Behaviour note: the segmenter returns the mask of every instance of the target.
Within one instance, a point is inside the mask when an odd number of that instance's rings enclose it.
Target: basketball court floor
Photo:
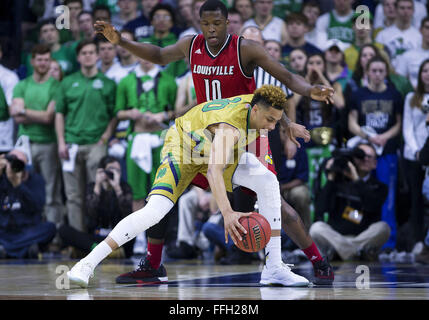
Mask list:
[[[360,262],[332,263],[335,270],[335,283],[331,286],[312,286],[305,288],[263,287],[258,284],[262,264],[256,261],[251,265],[222,266],[195,260],[187,260],[171,261],[164,264],[167,268],[169,280],[168,284],[158,285],[121,285],[115,283],[115,276],[133,270],[138,264],[139,259],[119,260],[105,260],[97,269],[88,289],[84,289],[68,284],[65,274],[78,260],[54,259],[38,260],[0,260],[0,300],[7,300],[125,300],[227,300],[386,300],[429,300],[429,266],[414,264],[374,263],[364,265]],[[310,279],[312,275],[312,267],[309,261],[292,267],[293,271]]]

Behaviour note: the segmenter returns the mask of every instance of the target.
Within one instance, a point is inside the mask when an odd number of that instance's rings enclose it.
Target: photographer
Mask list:
[[[39,251],[39,247],[48,244],[54,237],[56,233],[55,223],[47,222],[42,222],[42,213],[45,200],[45,191],[43,178],[37,173],[30,171],[26,168],[28,161],[26,154],[17,149],[14,149],[5,155],[0,155],[0,258],[10,257],[17,258],[37,258]]]
[[[59,229],[59,233],[65,245],[71,246],[78,250],[78,252],[87,254],[99,243],[100,243],[117,223],[126,216],[132,212],[132,194],[130,186],[124,181],[121,181],[121,167],[118,159],[110,156],[105,156],[100,161],[96,171],[95,182],[87,184],[86,195],[86,214],[84,215],[88,229],[88,233],[79,231],[71,226],[64,225]],[[112,256],[124,258],[129,257],[133,254],[133,249],[134,241],[130,241],[124,247],[119,249]]]
[[[387,198],[383,206],[382,213],[382,220],[387,222],[391,229],[391,235],[386,247],[391,248],[396,247],[396,237],[397,233],[396,228],[396,187],[398,176],[398,158],[397,153],[401,136],[401,132],[403,101],[402,97],[399,91],[387,81],[389,67],[387,61],[380,56],[375,56],[366,63],[366,73],[368,78],[368,82],[367,86],[360,87],[350,95],[347,104],[350,110],[348,116],[348,127],[351,134],[365,139],[372,143],[376,148],[378,157],[376,172],[377,179],[389,186],[389,190]]]
[[[329,213],[329,219],[327,223],[320,221],[315,222],[310,229],[310,234],[321,251],[331,258],[336,252],[342,260],[357,258],[370,261],[378,259],[378,252],[389,238],[390,234],[390,228],[385,222],[381,221],[381,211],[388,192],[388,187],[372,176],[371,172],[377,167],[376,152],[372,145],[360,142],[353,150],[337,154],[326,162],[327,182],[318,195],[315,202],[316,212],[316,220],[320,220],[325,213]]]

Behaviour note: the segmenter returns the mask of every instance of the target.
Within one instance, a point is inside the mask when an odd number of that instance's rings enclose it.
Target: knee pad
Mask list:
[[[263,183],[258,186],[256,191],[258,200],[259,211],[269,222],[272,230],[281,230],[281,207],[280,188],[279,183],[275,175],[272,172],[268,171],[264,175],[262,179]]]

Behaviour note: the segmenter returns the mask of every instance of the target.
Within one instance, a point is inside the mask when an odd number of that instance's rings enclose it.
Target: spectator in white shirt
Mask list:
[[[397,67],[397,57],[410,50],[417,48],[421,46],[422,37],[418,29],[412,26],[412,21],[414,10],[414,4],[413,0],[397,0],[396,5],[397,16],[394,25],[390,26],[377,34],[376,41],[384,45],[387,49],[389,53],[393,67]]]
[[[314,0],[310,0],[303,4],[302,13],[307,17],[308,21],[308,31],[304,36],[306,41],[317,47],[322,50],[325,45],[328,38],[326,31],[317,29],[316,26],[316,22],[319,17],[321,13],[320,7],[318,2]]]
[[[15,86],[19,81],[18,76],[12,71],[0,64],[0,88],[1,92],[0,93],[3,98],[4,99],[0,99],[0,112],[2,120],[0,123],[0,153],[4,153],[8,152],[13,149],[14,145],[14,122],[12,117],[8,117],[8,106],[10,106],[12,102],[13,90]],[[2,49],[0,45],[0,60],[2,57]]]
[[[415,89],[417,87],[419,67],[424,60],[429,58],[429,17],[425,17],[422,21],[420,29],[420,32],[422,36],[422,42],[421,46],[415,49],[408,51],[399,57],[398,56],[396,70],[397,73],[406,77],[409,79]]]
[[[100,59],[98,69],[103,73],[110,79],[114,80],[118,84],[121,79],[128,75],[127,70],[121,66],[121,65],[117,60],[116,55],[117,57],[117,50],[116,46],[109,42],[107,39],[102,38],[97,41],[98,50]]]
[[[407,223],[411,229],[414,242],[422,241],[424,237],[424,216],[422,192],[423,181],[425,174],[422,166],[419,161],[420,151],[424,145],[428,136],[429,108],[429,58],[421,64],[418,75],[418,83],[415,92],[409,93],[406,97],[404,106],[403,127],[402,131],[404,140],[404,168],[410,189],[411,205],[410,215]]]
[[[128,73],[134,70],[134,69],[139,63],[137,57],[132,54],[127,50],[120,46],[117,48],[117,52],[119,56],[120,64],[127,72]],[[123,30],[119,33],[121,33],[121,37],[125,39],[135,41],[135,37],[131,31]]]
[[[378,4],[375,11],[374,29],[382,28],[386,28],[394,24],[396,16],[396,12],[395,7],[396,0],[383,0],[382,3]],[[422,20],[424,18],[427,16],[427,10],[425,4],[418,1],[413,1],[415,9],[413,16],[412,23],[415,28],[419,28]]]
[[[285,22],[281,19],[277,17],[273,16],[272,12],[273,8],[273,0],[255,0],[254,3],[255,14],[254,18],[247,20],[243,25],[243,27],[252,26],[256,26],[260,28],[262,32],[263,38],[266,40],[275,40],[279,42],[283,45],[285,45],[287,40],[287,34]]]
[[[378,4],[376,8],[374,19],[374,29],[379,31],[394,25],[396,18],[396,0],[382,0],[382,3]]]

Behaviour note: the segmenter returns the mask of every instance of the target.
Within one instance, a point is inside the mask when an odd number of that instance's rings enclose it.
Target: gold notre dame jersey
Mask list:
[[[175,203],[178,198],[189,185],[197,173],[207,174],[208,164],[213,136],[208,127],[218,124],[225,123],[235,127],[240,133],[238,141],[234,146],[234,157],[229,159],[223,175],[227,192],[232,192],[232,177],[237,166],[240,155],[244,152],[247,145],[257,138],[258,134],[256,131],[248,131],[250,111],[250,102],[254,95],[242,95],[225,99],[215,100],[200,104],[194,107],[181,117],[177,118],[174,126],[169,129],[166,136],[161,154],[161,164],[158,170],[149,196],[155,194],[159,194],[167,197]]]

